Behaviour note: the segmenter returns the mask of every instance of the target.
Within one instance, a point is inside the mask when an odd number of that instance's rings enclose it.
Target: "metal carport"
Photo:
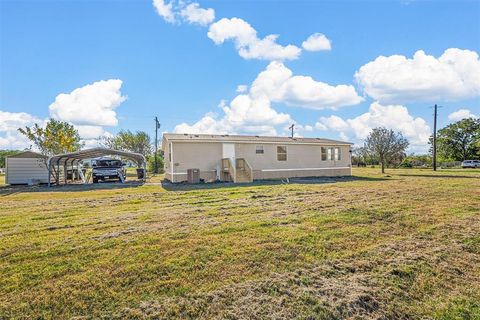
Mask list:
[[[60,183],[60,166],[63,166],[64,172],[64,180],[66,184],[66,175],[67,167],[70,166],[78,165],[81,160],[96,158],[104,156],[112,156],[114,155],[123,157],[131,160],[135,162],[139,168],[146,169],[146,159],[142,154],[105,148],[97,147],[98,148],[87,149],[75,152],[56,155],[50,157],[47,162],[48,170],[48,184],[50,187],[52,174],[58,186]]]

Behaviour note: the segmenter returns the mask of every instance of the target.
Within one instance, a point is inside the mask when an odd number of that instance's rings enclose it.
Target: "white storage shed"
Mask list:
[[[6,178],[5,183],[10,185],[40,183],[48,183],[49,172],[46,165],[48,160],[48,157],[38,153],[30,151],[25,151],[6,158]]]

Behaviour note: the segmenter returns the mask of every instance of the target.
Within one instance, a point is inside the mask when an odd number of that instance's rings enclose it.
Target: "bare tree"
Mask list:
[[[365,148],[369,154],[376,158],[380,162],[382,173],[385,173],[385,166],[393,160],[403,156],[409,144],[408,140],[399,132],[398,132],[381,127],[379,128],[374,128],[367,138],[365,144]]]

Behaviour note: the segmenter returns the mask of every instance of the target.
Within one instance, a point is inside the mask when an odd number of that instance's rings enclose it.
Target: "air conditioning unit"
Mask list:
[[[188,169],[187,172],[187,179],[188,183],[197,184],[195,183],[200,183],[200,169]]]

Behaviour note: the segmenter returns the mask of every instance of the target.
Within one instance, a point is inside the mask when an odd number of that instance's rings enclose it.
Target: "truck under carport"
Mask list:
[[[79,165],[80,161],[90,159],[109,156],[119,156],[123,158],[131,160],[136,163],[138,168],[146,170],[146,159],[142,154],[105,148],[97,147],[98,148],[87,149],[75,152],[56,155],[49,158],[47,162],[49,187],[51,184],[52,178],[54,184],[60,185],[62,176],[66,178],[63,179],[64,184],[67,184],[67,170],[80,171],[81,169]],[[61,172],[62,168],[64,172]]]

